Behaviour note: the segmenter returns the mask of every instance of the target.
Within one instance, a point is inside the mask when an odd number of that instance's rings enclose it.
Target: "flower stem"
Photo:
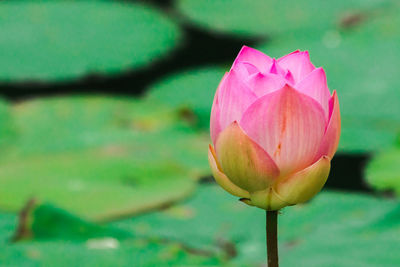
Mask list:
[[[278,211],[266,211],[266,229],[267,249],[268,263],[268,267],[277,267],[279,266],[278,261],[278,256],[277,235],[277,217]]]

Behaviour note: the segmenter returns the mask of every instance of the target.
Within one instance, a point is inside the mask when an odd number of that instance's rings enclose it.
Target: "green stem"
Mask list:
[[[278,267],[279,265],[278,260],[278,256],[277,235],[277,216],[278,212],[276,211],[266,211],[266,231],[267,245],[268,267]]]

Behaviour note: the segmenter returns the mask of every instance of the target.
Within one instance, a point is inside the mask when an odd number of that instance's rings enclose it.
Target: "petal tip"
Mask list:
[[[323,67],[319,67],[314,70],[315,71],[320,72],[324,74],[326,74],[325,69],[324,71]]]
[[[290,92],[294,91],[297,92],[297,90],[290,84],[289,83],[285,82],[284,86],[279,90],[282,90],[282,92],[286,93],[290,91]]]
[[[261,53],[265,55],[264,53],[256,49],[246,45],[243,45],[240,50],[237,57],[238,57],[243,54],[247,52],[254,53]]]
[[[297,49],[292,52],[284,56],[284,57],[289,56],[295,54],[301,53],[302,52],[298,49]]]

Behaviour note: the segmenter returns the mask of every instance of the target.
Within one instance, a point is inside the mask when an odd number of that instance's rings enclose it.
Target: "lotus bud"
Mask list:
[[[210,130],[213,146],[209,146],[209,161],[215,181],[228,192],[240,198],[244,203],[267,210],[278,210],[286,206],[306,202],[321,190],[327,179],[330,169],[330,162],[337,149],[340,135],[340,114],[338,98],[335,90],[331,96],[327,83],[326,76],[323,68],[315,68],[311,62],[307,51],[296,51],[276,60],[254,49],[244,46],[239,53],[229,72],[224,75],[216,91],[211,113]]]

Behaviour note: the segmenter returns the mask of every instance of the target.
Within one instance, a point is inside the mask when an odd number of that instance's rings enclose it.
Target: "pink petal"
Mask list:
[[[225,73],[218,86],[215,94],[211,111],[210,122],[210,135],[213,143],[215,146],[216,140],[218,135],[221,130],[220,121],[219,123],[220,113],[218,97],[219,91],[223,84],[228,74],[229,73]]]
[[[277,61],[275,60],[277,59],[273,59],[272,64],[269,70],[269,73],[280,75],[280,76],[285,77],[286,73],[286,71],[280,66],[279,65]]]
[[[333,157],[337,149],[339,143],[341,128],[341,119],[339,103],[336,91],[334,91],[330,101],[331,110],[330,111],[330,119],[324,136],[322,140],[321,145],[317,157],[320,157],[326,155],[331,158]]]
[[[267,71],[272,63],[272,59],[270,57],[263,53],[255,49],[245,46],[243,46],[235,60],[233,64],[233,68],[234,68],[236,63],[239,62],[248,62],[257,67],[257,69],[261,72],[267,72]]]
[[[259,73],[259,71],[255,66],[250,63],[246,62],[237,62],[233,68],[232,68],[238,76],[242,81],[247,81],[251,75],[254,75],[255,73]]]
[[[209,163],[212,171],[213,176],[218,184],[225,190],[233,195],[244,198],[248,198],[250,197],[249,192],[239,187],[232,183],[229,179],[222,171],[220,165],[217,160],[215,152],[212,146],[210,144],[208,154]]]
[[[257,99],[256,95],[255,95],[245,82],[240,79],[234,69],[232,69],[225,78],[223,83],[218,90],[218,95],[219,119],[219,129],[212,134],[216,136],[220,133],[218,132],[223,130],[234,121],[240,120],[244,111]]]
[[[289,70],[292,74],[296,83],[300,82],[305,76],[313,70],[315,69],[315,68],[311,62],[307,51],[302,52],[300,51],[296,51],[278,59],[278,61],[279,65],[283,68]]]
[[[330,93],[327,84],[326,74],[322,68],[317,68],[310,73],[301,81],[296,85],[296,89],[301,92],[311,97],[320,103],[325,113],[326,119],[328,122],[329,110],[329,105]]]
[[[298,171],[312,164],[318,151],[325,129],[326,124],[323,111],[320,105],[313,99],[297,91],[288,85],[281,89],[260,98],[249,107],[245,112],[240,122],[240,124],[249,137],[265,149],[268,154],[271,155],[283,175]]]
[[[288,69],[286,74],[285,77],[285,78],[288,84],[292,86],[293,85],[295,84],[294,78],[292,74]]]
[[[279,175],[279,170],[274,162],[264,149],[262,148],[247,136],[240,127],[236,121],[235,121],[220,134],[217,140],[216,149],[217,158],[223,171],[235,185],[251,193],[257,191],[266,189],[273,184],[275,180]]]
[[[269,93],[273,92],[282,88],[286,83],[285,79],[278,75],[269,73],[264,74],[259,72],[259,73],[254,74],[249,78],[248,83],[249,86],[255,94],[259,97],[263,96]]]

